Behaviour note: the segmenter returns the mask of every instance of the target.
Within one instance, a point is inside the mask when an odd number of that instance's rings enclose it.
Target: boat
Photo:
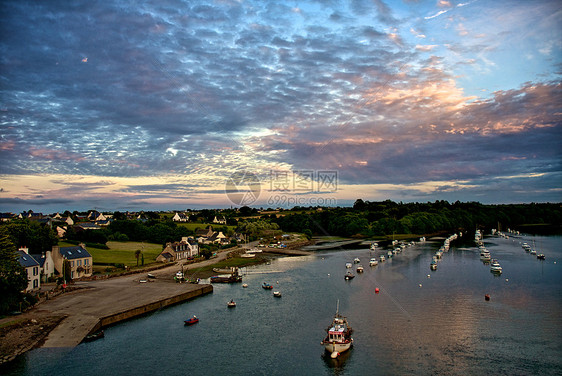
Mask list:
[[[282,296],[280,291],[274,291],[273,294],[274,297],[278,297],[279,298]]]
[[[538,254],[537,257],[538,258],[536,259],[545,260],[545,255],[541,253],[542,254]]]
[[[491,261],[490,267],[490,271],[493,273],[501,274],[502,272],[502,268],[499,263],[499,262],[495,259]]]
[[[83,341],[86,342],[90,342],[99,339],[104,338],[104,332],[102,329],[101,331],[91,334],[85,337]]]
[[[435,271],[437,268],[437,262],[434,260],[432,260],[430,264],[430,269]]]
[[[535,253],[537,253],[535,249],[531,249],[530,252],[530,254],[535,255],[537,254]]]
[[[187,320],[184,320],[184,325],[188,326],[191,325],[195,324],[199,322],[199,319],[194,315],[193,317]]]
[[[242,286],[243,288],[247,288],[248,286],[248,284],[244,283]]]
[[[374,249],[375,251],[377,246],[378,248],[378,243],[376,242],[372,242],[370,246],[370,249],[374,251]]]
[[[242,281],[242,277],[239,273],[239,272],[238,268],[232,268],[230,276],[213,276],[210,278],[210,282],[213,283],[237,283]]]
[[[273,289],[273,286],[270,284],[266,282],[265,281],[262,285],[262,288],[267,289]]]
[[[491,256],[489,251],[487,251],[484,247],[480,252],[480,259],[483,261],[489,261],[491,260]]]
[[[371,258],[369,262],[369,266],[374,266],[378,265],[378,260],[375,258]]]
[[[353,330],[349,324],[346,317],[339,314],[339,300],[338,303],[336,313],[330,326],[326,329],[327,335],[321,343],[325,348],[325,350],[331,354],[331,358],[335,359],[344,352],[350,349],[353,344],[353,338],[351,337]]]
[[[363,273],[364,271],[364,269],[362,265],[360,263],[357,267],[357,273]]]
[[[348,262],[344,265],[346,265],[346,268],[352,268],[352,263]]]
[[[384,255],[380,255],[380,257],[379,257],[381,262],[384,262],[385,260],[385,256]]]
[[[354,260],[354,263],[357,263],[355,264],[360,263],[360,260],[357,256]]]
[[[354,278],[355,276],[352,272],[348,271],[345,276],[344,279],[346,280],[350,280]]]
[[[150,273],[148,273],[147,276],[147,278],[151,279],[155,279],[156,277],[156,276]]]
[[[232,300],[231,300],[227,303],[227,307],[229,308],[233,308],[236,307],[236,303]]]
[[[243,253],[245,254],[241,254],[240,257],[245,258],[255,258],[256,255],[253,253]]]
[[[393,254],[393,252],[392,251],[388,251],[387,254],[388,258],[392,258]]]

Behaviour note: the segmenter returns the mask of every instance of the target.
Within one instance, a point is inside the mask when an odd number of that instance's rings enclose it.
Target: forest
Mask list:
[[[562,221],[562,213],[561,204],[541,203],[498,205],[487,205],[476,202],[455,202],[439,201],[423,203],[397,203],[390,200],[373,202],[357,199],[352,207],[325,208],[313,210],[295,207],[290,211],[284,211],[282,216],[270,219],[286,232],[302,232],[314,235],[362,236],[367,237],[397,234],[430,234],[444,231],[453,232],[461,230],[474,232],[476,228],[504,230],[509,227],[513,229],[554,232],[559,232]]]

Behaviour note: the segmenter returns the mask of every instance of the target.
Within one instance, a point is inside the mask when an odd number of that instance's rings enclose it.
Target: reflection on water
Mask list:
[[[376,267],[367,266],[369,258],[381,254],[383,249],[374,254],[367,249],[322,252],[311,256],[276,259],[269,264],[248,268],[244,280],[248,288],[238,285],[216,285],[213,294],[106,329],[105,338],[64,352],[41,349],[32,351],[0,372],[7,375],[65,375],[79,373],[83,375],[116,375],[145,374],[188,375],[226,374],[309,375],[474,374],[560,374],[562,369],[562,270],[562,237],[513,237],[509,239],[485,237],[485,243],[493,258],[499,258],[503,271],[499,278],[490,273],[490,266],[480,262],[478,249],[472,243],[456,244],[443,256],[435,273],[429,270],[429,262],[443,240],[417,244]],[[346,316],[354,330],[354,348],[333,361],[320,344],[339,300],[341,313]],[[360,258],[365,270],[351,281],[344,280],[346,262],[352,262],[355,257]],[[541,261],[523,251],[520,242],[534,239],[548,259]],[[271,291],[260,288],[263,282],[269,282],[284,295],[281,299],[274,298]],[[196,326],[184,327],[182,320],[195,314],[202,320]],[[237,302],[237,308],[229,310],[225,303],[232,298]],[[484,299],[485,294],[490,294],[490,302]]]

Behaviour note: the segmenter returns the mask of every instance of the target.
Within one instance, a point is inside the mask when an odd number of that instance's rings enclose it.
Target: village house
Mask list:
[[[17,251],[18,255],[18,259],[19,263],[23,266],[26,271],[27,275],[28,285],[24,291],[27,292],[39,289],[40,287],[40,267],[39,262],[32,257],[28,252],[29,252],[28,248],[22,247]]]
[[[193,258],[199,255],[199,248],[198,244],[193,237],[182,237],[181,241],[171,243],[167,243],[166,246],[159,256],[156,259],[157,262],[171,262],[178,261],[184,259],[188,259]]]
[[[221,224],[226,225],[227,222],[224,216],[220,217],[215,216],[212,222],[216,224]]]
[[[180,213],[176,212],[172,219],[175,222],[188,222],[189,220],[189,216],[184,213]]]
[[[40,268],[40,272],[41,282],[46,283],[48,279],[54,275],[55,271],[54,261],[52,257],[52,251],[49,250],[40,254],[33,254],[32,256],[39,264]]]
[[[53,246],[52,255],[56,271],[57,271],[59,275],[63,276],[63,262],[65,259],[69,261],[71,270],[70,275],[72,279],[91,276],[93,273],[93,262],[92,257],[82,245],[77,246],[65,247]]]
[[[197,229],[195,233],[196,239],[198,243],[203,244],[220,244],[222,245],[227,244],[230,242],[229,238],[219,231],[214,231],[212,226],[208,226],[204,229]]]

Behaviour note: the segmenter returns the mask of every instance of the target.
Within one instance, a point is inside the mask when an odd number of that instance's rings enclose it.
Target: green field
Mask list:
[[[93,248],[87,248],[88,252],[92,255],[94,264],[98,263],[111,264],[123,264],[129,266],[136,266],[137,262],[135,255],[135,250],[142,250],[144,255],[144,265],[154,263],[156,258],[162,252],[162,246],[158,244],[138,242],[124,242],[108,241],[106,245],[110,248],[109,250]],[[141,262],[139,257],[139,266]]]

